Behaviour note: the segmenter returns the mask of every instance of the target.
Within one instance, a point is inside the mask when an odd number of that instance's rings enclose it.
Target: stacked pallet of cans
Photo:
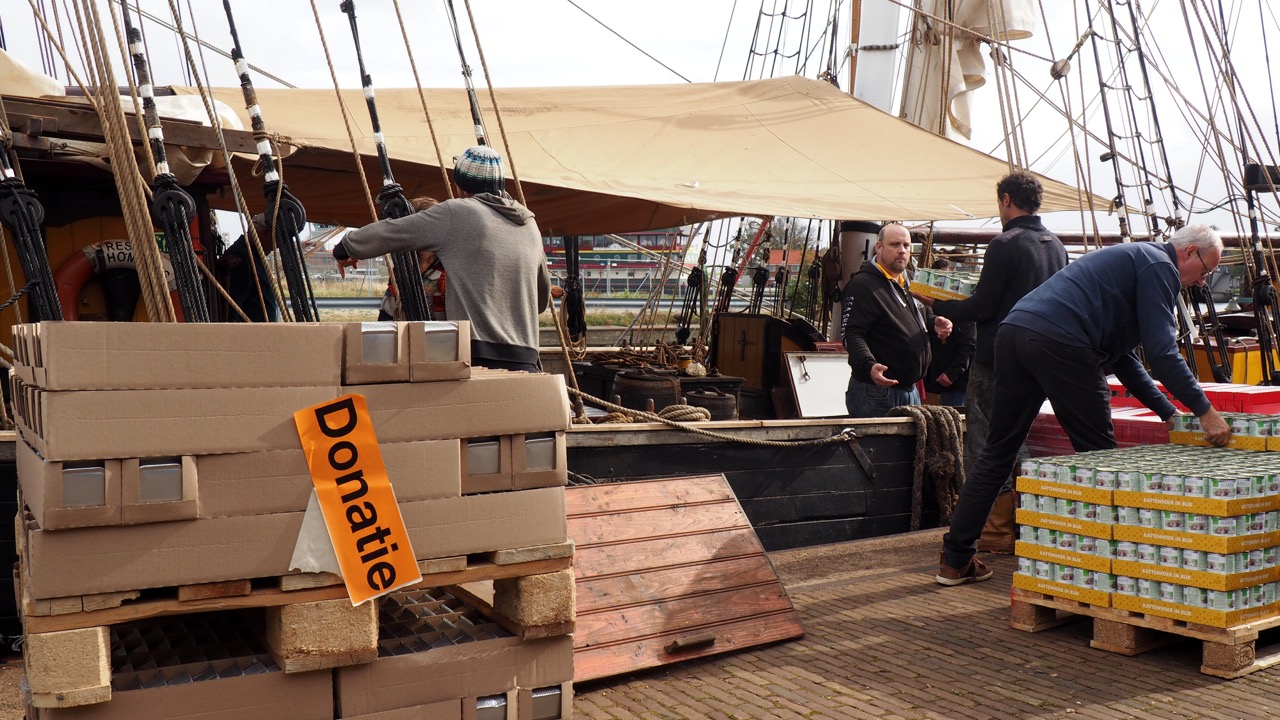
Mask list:
[[[316,720],[417,717],[499,720],[568,718],[571,702],[573,606],[572,552],[564,512],[566,396],[560,376],[471,370],[466,323],[385,323],[257,325],[43,323],[15,328],[16,362],[11,382],[18,443],[20,498],[18,545],[30,717],[46,720],[185,716]],[[363,395],[423,582],[376,600],[353,606],[338,575],[292,570],[313,485],[293,413],[352,393]]]
[[[1017,484],[1021,494],[1017,519],[1021,527],[1016,551],[1020,565],[1013,584],[1018,588],[1085,603],[1222,628],[1280,614],[1277,590],[1280,579],[1280,455],[1262,451],[1272,438],[1259,418],[1229,417],[1233,425],[1243,432],[1234,437],[1232,449],[1176,444],[1126,448],[1027,460]],[[1184,425],[1173,437],[1204,444],[1200,434]]]

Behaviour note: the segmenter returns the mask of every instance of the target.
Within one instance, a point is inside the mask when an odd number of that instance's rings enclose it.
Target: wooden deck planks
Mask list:
[[[566,493],[570,539],[576,544],[577,625],[575,635],[575,683],[803,636],[805,630],[726,479],[721,474],[570,487]]]

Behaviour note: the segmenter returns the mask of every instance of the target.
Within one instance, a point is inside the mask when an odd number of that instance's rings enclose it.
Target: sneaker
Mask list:
[[[937,583],[946,586],[954,586],[972,582],[980,582],[990,579],[995,572],[975,557],[962,568],[953,568],[941,560],[935,577]]]

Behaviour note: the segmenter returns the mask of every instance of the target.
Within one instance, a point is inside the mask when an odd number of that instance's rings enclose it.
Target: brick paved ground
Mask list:
[[[578,687],[575,717],[580,720],[879,719],[889,720],[936,719],[1077,718],[1099,720],[1126,718],[1249,720],[1280,717],[1280,667],[1229,681],[1200,674],[1200,643],[1191,641],[1130,658],[1090,649],[1088,621],[1031,635],[1008,627],[1010,577],[1016,564],[1011,556],[988,556],[997,573],[991,582],[943,589],[932,582],[941,535],[939,531],[771,554],[807,630],[805,639]]]

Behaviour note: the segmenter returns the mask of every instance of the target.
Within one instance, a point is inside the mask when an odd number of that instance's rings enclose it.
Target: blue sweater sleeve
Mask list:
[[[1112,371],[1128,391],[1148,408],[1157,413],[1162,420],[1166,420],[1177,412],[1176,408],[1159,389],[1138,360],[1135,353],[1131,352],[1111,364]]]
[[[1171,394],[1198,416],[1207,413],[1212,406],[1178,350],[1176,342],[1178,327],[1175,312],[1176,302],[1181,290],[1177,272],[1155,266],[1144,269],[1139,273],[1136,290],[1139,301],[1136,310],[1139,334],[1146,358],[1154,376],[1160,380]]]

